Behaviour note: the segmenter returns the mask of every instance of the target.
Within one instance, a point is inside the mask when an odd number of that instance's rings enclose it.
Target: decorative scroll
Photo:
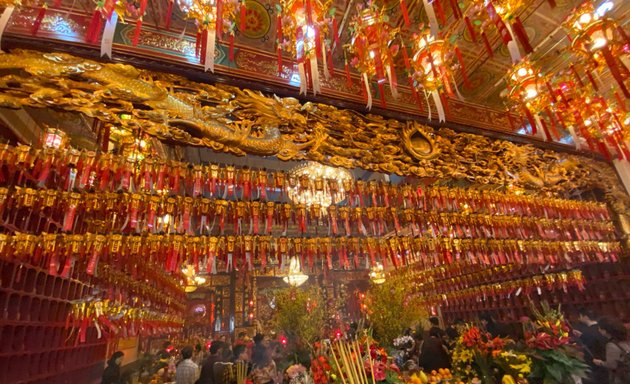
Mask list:
[[[108,123],[134,130],[140,129],[160,139],[189,145],[206,146],[215,150],[241,155],[250,154],[276,157],[282,160],[311,160],[347,168],[360,167],[369,170],[445,180],[464,180],[470,183],[503,186],[514,185],[538,191],[568,195],[576,191],[599,189],[604,192],[612,208],[619,213],[630,212],[630,202],[611,165],[578,156],[567,155],[471,134],[457,133],[449,129],[435,130],[412,121],[401,122],[316,103],[301,104],[297,99],[264,96],[259,93],[222,85],[210,85],[190,82],[180,77],[139,70],[128,65],[100,63],[66,54],[17,50],[0,58],[0,69],[22,70],[0,78],[0,105],[8,108],[34,107],[59,109],[80,112]]]

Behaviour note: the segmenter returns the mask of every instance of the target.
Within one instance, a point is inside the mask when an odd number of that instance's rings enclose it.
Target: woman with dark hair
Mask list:
[[[627,339],[627,330],[624,325],[620,320],[610,317],[603,317],[598,322],[599,330],[604,337],[609,341],[606,344],[606,360],[594,359],[593,364],[606,368],[609,372],[609,384],[620,384],[628,382],[628,375],[630,374],[627,357],[630,352],[630,343]]]
[[[124,354],[123,352],[119,351],[113,353],[109,360],[107,362],[107,366],[104,371],[102,375],[102,384],[122,384],[122,379],[120,369]]]
[[[251,377],[254,383],[255,384],[273,384],[277,377],[277,372],[276,365],[272,357],[271,352],[267,346],[264,343],[260,342],[253,347],[251,358],[252,366]]]

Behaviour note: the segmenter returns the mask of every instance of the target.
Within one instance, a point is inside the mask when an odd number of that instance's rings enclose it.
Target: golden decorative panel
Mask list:
[[[26,106],[79,112],[111,124],[145,132],[162,140],[185,145],[204,146],[219,151],[240,155],[274,156],[283,160],[311,160],[347,168],[357,167],[380,172],[448,180],[465,180],[475,184],[494,186],[513,186],[556,194],[566,195],[577,190],[601,189],[616,212],[627,212],[630,207],[629,199],[610,164],[579,156],[558,153],[533,147],[445,129],[437,130],[414,121],[400,121],[309,102],[302,104],[295,98],[281,98],[219,84],[213,85],[192,82],[178,76],[139,70],[129,65],[102,63],[66,54],[16,50],[0,56],[0,106],[14,108]]]

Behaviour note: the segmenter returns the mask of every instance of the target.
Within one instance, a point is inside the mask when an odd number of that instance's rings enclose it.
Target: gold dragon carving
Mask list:
[[[610,164],[580,156],[570,155],[442,128],[437,130],[414,121],[402,121],[341,109],[325,104],[308,102],[303,104],[293,98],[280,98],[221,84],[212,85],[192,82],[178,76],[141,70],[125,64],[103,63],[62,53],[46,53],[24,50],[0,54],[0,106],[7,108],[37,107],[79,112],[107,123],[133,130],[141,130],[164,141],[184,145],[202,146],[237,155],[274,156],[282,160],[311,160],[346,168],[361,168],[374,171],[442,180],[463,180],[477,185],[498,186],[514,185],[542,193],[567,195],[578,190],[601,189],[615,212],[626,213],[630,208],[630,201]]]

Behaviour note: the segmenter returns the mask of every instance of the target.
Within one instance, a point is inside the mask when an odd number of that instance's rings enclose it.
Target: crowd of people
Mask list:
[[[153,370],[157,373],[144,383],[158,384],[173,382],[177,384],[243,384],[243,377],[253,384],[279,384],[285,381],[283,374],[289,363],[283,354],[281,343],[261,334],[250,338],[244,333],[240,333],[233,344],[223,338],[212,341],[209,346],[199,343],[194,346],[186,345],[176,350],[170,343],[166,343],[157,355],[157,362]],[[589,377],[582,382],[585,384],[618,384],[630,382],[630,343],[627,330],[620,320],[609,317],[598,318],[591,309],[581,309],[577,315],[577,320],[572,326],[572,341],[580,346],[585,361],[590,367]],[[428,330],[408,331],[408,335],[413,337],[413,341],[404,352],[405,369],[421,369],[428,372],[451,368],[451,353],[465,323],[459,320],[443,329],[437,317],[430,317]],[[513,326],[496,321],[489,313],[479,317],[478,326],[494,337],[508,337],[518,342],[523,342],[523,327]],[[121,352],[116,352],[111,357],[103,374],[102,384],[125,384],[120,373],[120,367],[124,357]]]
[[[584,308],[577,313],[577,322],[573,324],[572,341],[579,346],[583,354],[584,360],[590,368],[589,377],[583,380],[583,384],[618,384],[630,382],[630,342],[627,329],[620,320],[610,317],[597,317],[592,310]],[[414,342],[406,351],[405,358],[409,364],[428,372],[435,370],[451,368],[451,352],[462,328],[466,324],[461,320],[457,320],[445,329],[440,328],[439,319],[431,316],[429,330],[425,332],[419,331],[413,333]],[[479,318],[478,326],[494,337],[508,337],[518,342],[523,342],[523,334],[522,327],[502,323],[497,321],[489,314],[484,314]]]

